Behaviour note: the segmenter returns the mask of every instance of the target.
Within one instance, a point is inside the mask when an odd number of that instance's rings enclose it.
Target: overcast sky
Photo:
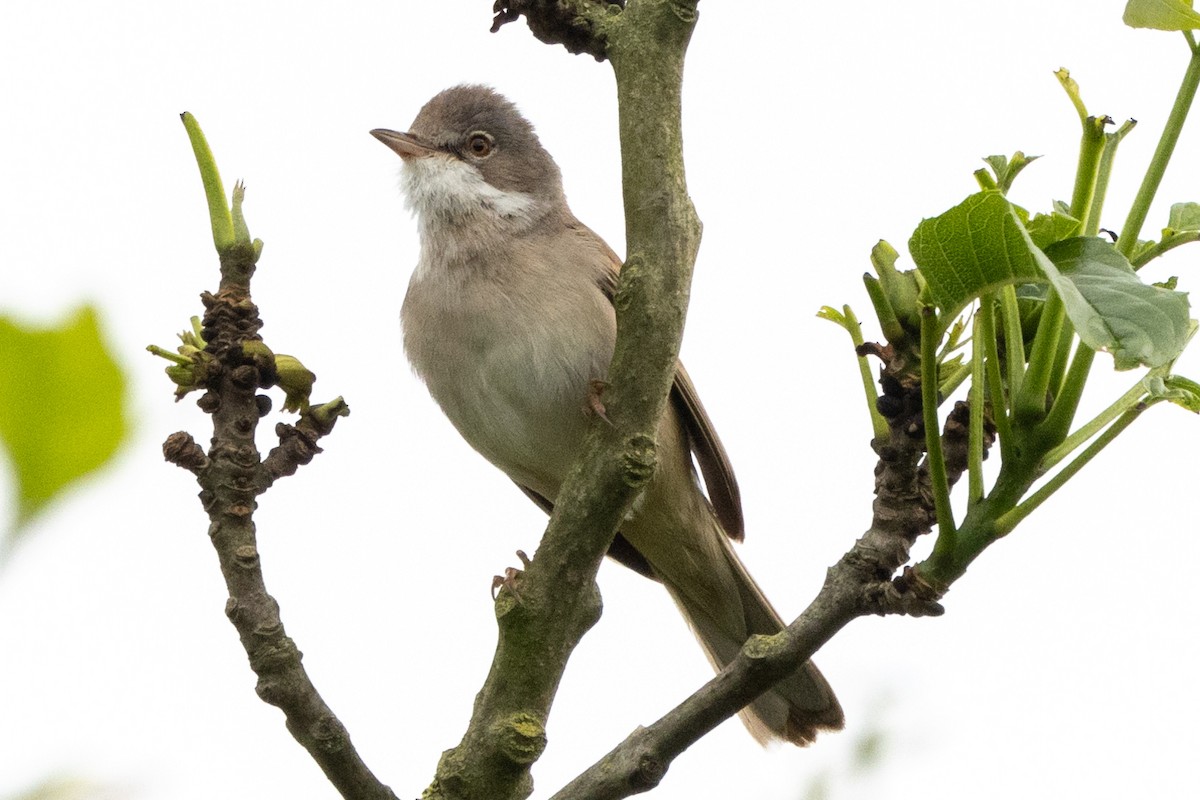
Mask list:
[[[336,797],[273,709],[257,701],[246,657],[222,611],[226,596],[191,476],[161,462],[160,441],[180,428],[207,442],[207,420],[189,400],[179,404],[145,344],[170,345],[218,279],[203,193],[178,113],[191,110],[205,129],[228,187],[244,178],[249,229],[266,244],[253,287],[273,349],[297,355],[318,374],[317,398],[344,395],[352,408],[317,460],[263,496],[257,518],[266,577],[314,680],[378,775],[403,798],[420,795],[442,750],[457,744],[495,644],[490,578],[535,548],[545,519],[509,482],[462,443],[409,370],[401,352],[397,310],[418,248],[397,189],[398,159],[366,133],[373,127],[406,128],[426,98],[457,82],[487,82],[518,102],[559,162],[574,212],[623,252],[613,83],[609,67],[536,42],[520,22],[491,35],[489,0],[334,4],[114,2],[4,3],[0,18],[0,312],[50,324],[84,301],[99,304],[111,344],[130,375],[135,432],[112,467],[48,511],[0,577],[0,798],[49,774],[81,775],[146,800]],[[1017,150],[1046,156],[1022,174],[1012,198],[1033,211],[1070,196],[1079,122],[1051,72],[1069,66],[1092,112],[1141,121],[1122,147],[1104,225],[1119,228],[1188,59],[1182,37],[1123,28],[1120,0],[810,3],[704,1],[687,64],[684,116],[689,185],[705,228],[683,356],[739,472],[749,533],[740,554],[788,619],[816,593],[824,572],[870,522],[873,456],[846,334],[813,316],[823,303],[869,310],[860,279],[872,244],[885,237],[903,252],[914,226],[972,193],[980,156]],[[758,747],[734,720],[677,760],[655,797],[796,800],[819,775],[830,776],[834,798],[1170,797],[1193,785],[1199,706],[1193,568],[1200,554],[1196,460],[1200,420],[1166,406],[1149,413],[1059,495],[974,565],[947,598],[944,619],[860,619],[816,658],[846,707],[848,728],[806,750]],[[609,564],[600,573],[606,611],[569,668],[549,725],[550,747],[535,769],[536,797],[546,797],[639,724],[651,722],[709,677],[708,665],[661,588]],[[1145,233],[1164,226],[1169,202],[1200,199],[1200,122],[1188,126]],[[1101,356],[1087,410],[1097,411],[1134,381]],[[883,764],[869,776],[845,776],[855,746],[873,732],[886,736]],[[1194,287],[1200,251],[1184,249],[1151,275]],[[1200,376],[1200,355],[1187,353],[1178,371]]]

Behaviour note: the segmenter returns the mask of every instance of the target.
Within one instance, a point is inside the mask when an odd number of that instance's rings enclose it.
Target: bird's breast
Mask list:
[[[459,265],[455,268],[426,263],[414,273],[402,311],[405,351],[412,365],[452,423],[474,448],[520,483],[553,497],[578,451],[587,422],[585,411],[591,381],[605,378],[616,332],[611,306],[592,281],[547,257],[544,263],[524,252],[509,257],[524,259],[518,264]]]

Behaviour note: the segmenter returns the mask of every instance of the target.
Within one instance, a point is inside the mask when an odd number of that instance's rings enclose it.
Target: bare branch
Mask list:
[[[165,460],[198,475],[202,470],[206,469],[209,463],[208,458],[190,434],[181,431],[169,436],[163,445],[163,452]]]
[[[342,401],[306,409],[296,426],[280,425],[281,442],[264,465],[256,448],[254,435],[259,418],[270,409],[270,400],[256,391],[278,383],[273,356],[257,336],[262,324],[248,288],[259,248],[245,234],[232,243],[220,242],[221,282],[218,293],[201,295],[205,308],[203,336],[209,367],[202,373],[207,390],[197,404],[213,417],[214,435],[207,457],[188,433],[174,433],[163,446],[166,459],[194,473],[201,488],[200,499],[210,519],[209,532],[229,594],[224,611],[235,627],[258,680],[256,690],[261,699],[283,710],[288,729],[313,758],[343,797],[359,800],[396,800],[393,792],[374,777],[351,744],[347,731],[322,699],[301,663],[301,653],[281,623],[278,604],[265,588],[253,520],[256,499],[276,478],[293,472],[318,452],[317,439],[331,431],[336,417],[348,413]],[[242,226],[239,191],[235,193],[234,220]]]

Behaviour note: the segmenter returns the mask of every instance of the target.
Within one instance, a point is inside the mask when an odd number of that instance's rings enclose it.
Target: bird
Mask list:
[[[598,387],[603,385],[614,349],[616,326],[613,298],[622,261],[604,240],[574,216],[565,197],[560,170],[516,105],[487,85],[458,85],[438,93],[421,108],[407,132],[376,128],[371,134],[401,157],[400,187],[417,222],[421,250],[401,307],[402,344],[412,368],[462,437],[548,513],[581,448]],[[729,663],[751,635],[779,633],[785,625],[731,546],[744,535],[740,494],[729,459],[686,371],[680,362],[656,436],[659,466],[622,524],[607,555],[666,587],[716,670]],[[780,739],[806,746],[820,730],[841,729],[844,715],[829,683],[810,660],[742,711],[742,720],[759,743]]]

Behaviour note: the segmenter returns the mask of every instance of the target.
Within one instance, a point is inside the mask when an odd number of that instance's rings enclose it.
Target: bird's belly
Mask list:
[[[481,313],[477,311],[468,318],[441,327],[441,334],[415,342],[406,329],[405,343],[411,361],[437,402],[468,443],[517,482],[553,499],[578,453],[588,421],[585,410],[591,381],[604,378],[612,348],[601,330],[582,322],[553,315],[526,316],[536,324],[519,324],[518,315]]]

